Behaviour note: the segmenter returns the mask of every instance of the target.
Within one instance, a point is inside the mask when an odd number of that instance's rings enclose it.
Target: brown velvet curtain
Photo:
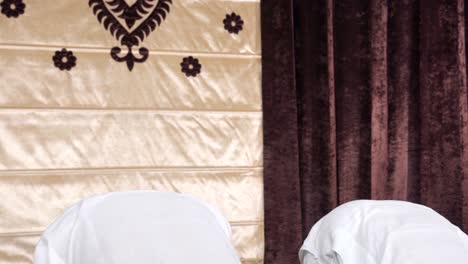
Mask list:
[[[264,160],[266,264],[289,264],[298,262],[297,252],[303,240],[314,223],[339,204],[356,199],[391,199],[406,200],[430,206],[468,232],[468,144],[465,32],[465,2],[461,0],[270,0],[261,2],[262,26],[264,136]]]

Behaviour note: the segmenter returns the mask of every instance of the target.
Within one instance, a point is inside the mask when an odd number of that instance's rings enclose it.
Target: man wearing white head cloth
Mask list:
[[[315,224],[302,246],[299,253],[301,264],[468,264],[468,236],[442,216],[430,208],[421,205],[400,201],[382,201],[360,200],[344,204],[335,209]]]
[[[173,193],[146,191],[112,193],[83,200],[70,208],[44,232],[36,248],[33,264],[128,264],[132,263],[145,264],[239,264],[240,262],[231,243],[231,232],[230,225],[218,210],[191,197]]]

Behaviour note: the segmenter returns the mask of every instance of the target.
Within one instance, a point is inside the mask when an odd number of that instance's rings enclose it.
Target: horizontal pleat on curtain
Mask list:
[[[196,0],[152,1],[62,0],[0,0],[0,263],[19,264],[32,263],[35,246],[44,230],[71,205],[89,196],[118,191],[147,190],[169,191],[189,194],[217,207],[226,215],[232,227],[232,242],[243,264],[263,264],[263,168],[261,78],[260,5],[259,0]],[[158,16],[159,21],[147,22],[150,15],[143,12],[144,21],[138,20],[130,30],[142,27],[143,36],[133,48],[133,55],[141,60],[146,52],[147,60],[134,63],[131,71],[126,63],[116,61],[111,54],[114,47],[122,50],[116,55],[122,59],[128,50],[121,42],[122,27],[129,27],[119,9],[109,16],[93,8],[100,3],[106,6],[144,5],[134,12],[155,11],[156,5],[169,7],[167,14]],[[70,53],[65,61],[55,58],[63,49]],[[132,13],[127,19],[137,18],[143,14]],[[110,24],[114,19],[121,22]]]

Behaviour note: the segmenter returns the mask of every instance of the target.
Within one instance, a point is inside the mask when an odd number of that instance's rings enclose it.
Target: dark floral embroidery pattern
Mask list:
[[[223,21],[224,25],[224,27],[229,33],[233,33],[238,34],[243,28],[243,26],[244,22],[240,16],[233,12],[229,15],[228,13]]]
[[[4,0],[0,3],[1,9],[1,13],[8,17],[8,18],[13,17],[15,18],[20,16],[20,15],[24,14],[26,5],[24,4],[23,0]]]
[[[55,66],[61,70],[71,70],[71,68],[75,67],[77,58],[74,56],[72,51],[67,51],[65,48],[60,51],[56,51],[54,56],[53,57],[53,61]]]
[[[128,49],[124,55],[119,56],[122,50],[121,47],[116,46],[111,49],[111,57],[118,62],[126,62],[127,66],[130,71],[133,69],[135,63],[142,63],[146,61],[149,55],[149,50],[143,46],[138,49],[139,57],[135,56],[132,50],[132,47],[140,45],[162,22],[170,11],[170,5],[173,0],[136,0],[130,7],[125,0],[89,0],[88,4],[100,23],[119,41],[121,46],[124,46]],[[125,27],[118,18],[122,19],[125,24]]]
[[[187,57],[185,57],[181,63],[182,72],[188,77],[192,76],[194,77],[199,74],[200,74],[202,65],[200,64],[198,59],[194,58],[191,56]]]

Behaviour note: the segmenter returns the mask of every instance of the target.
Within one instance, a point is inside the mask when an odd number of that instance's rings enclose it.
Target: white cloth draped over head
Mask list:
[[[231,231],[229,223],[218,210],[189,196],[173,193],[146,191],[112,193],[86,199],[69,208],[61,217],[48,227],[36,247],[34,259],[34,264],[127,264],[131,263],[146,264],[239,264],[240,262],[231,243]]]
[[[421,205],[400,201],[380,201],[360,200],[347,203],[338,207],[315,224],[303,244],[299,253],[301,264],[439,264],[468,264],[468,236],[450,222],[430,208]]]

